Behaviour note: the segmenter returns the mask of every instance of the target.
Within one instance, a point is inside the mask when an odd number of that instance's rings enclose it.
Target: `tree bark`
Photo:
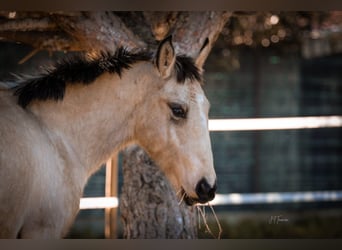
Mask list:
[[[120,206],[121,216],[124,227],[124,238],[131,239],[140,238],[144,239],[153,238],[162,238],[191,239],[197,237],[196,218],[195,207],[187,207],[184,203],[178,204],[178,200],[175,193],[164,175],[142,149],[136,146],[132,146],[126,150],[123,163],[125,184],[122,189],[122,194],[120,198]]]

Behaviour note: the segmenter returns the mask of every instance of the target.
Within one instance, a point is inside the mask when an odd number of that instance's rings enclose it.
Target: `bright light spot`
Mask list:
[[[266,198],[266,202],[268,203],[272,203],[281,202],[282,199],[280,193],[271,193],[267,194],[265,198]]]
[[[271,36],[271,40],[274,44],[275,43],[279,42],[279,37],[277,35],[273,35]]]
[[[303,195],[303,200],[307,202],[311,202],[315,200],[314,199],[313,193],[308,193],[310,192],[306,193]]]
[[[232,203],[237,204],[241,204],[242,200],[242,198],[240,194],[231,194],[230,198],[231,198]]]
[[[251,37],[246,37],[248,36],[244,37],[244,43],[249,46],[253,44],[253,41]]]
[[[92,198],[81,198],[80,201],[80,209],[96,209],[111,208],[118,207],[118,198],[116,197],[94,197]]]
[[[243,40],[241,36],[235,36],[233,40],[236,45],[242,44],[243,42]]]
[[[263,39],[262,39],[261,43],[263,47],[267,47],[271,44],[270,43],[269,39],[265,38]]]
[[[270,18],[270,22],[272,25],[276,25],[279,21],[279,17],[276,15],[272,15]]]
[[[16,17],[16,12],[9,12],[8,17],[8,18],[12,19]]]
[[[300,27],[304,27],[308,25],[309,21],[307,18],[301,17],[297,17],[297,22]]]
[[[258,118],[236,119],[209,119],[209,131],[240,131],[263,130],[277,130],[300,129],[318,128],[337,127],[342,127],[342,116],[319,116],[315,117],[294,117],[272,118]]]
[[[283,29],[279,29],[277,33],[280,38],[284,38],[286,35],[286,31]]]
[[[310,35],[312,39],[318,39],[320,36],[320,32],[317,30],[313,30]]]

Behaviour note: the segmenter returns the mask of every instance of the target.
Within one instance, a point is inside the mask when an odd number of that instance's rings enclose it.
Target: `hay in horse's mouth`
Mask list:
[[[192,206],[196,204],[197,203],[199,203],[204,204],[208,202],[207,200],[201,200],[197,198],[190,197],[185,191],[183,187],[182,188],[180,194],[182,200],[180,201],[184,200],[185,202],[188,206]]]

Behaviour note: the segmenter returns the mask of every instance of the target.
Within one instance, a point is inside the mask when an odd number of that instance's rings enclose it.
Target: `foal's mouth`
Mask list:
[[[205,200],[203,199],[195,198],[188,195],[185,191],[183,187],[182,188],[180,194],[181,198],[181,202],[184,201],[186,205],[191,206],[192,206],[198,203],[204,204],[209,202],[211,199],[209,200],[205,199]]]

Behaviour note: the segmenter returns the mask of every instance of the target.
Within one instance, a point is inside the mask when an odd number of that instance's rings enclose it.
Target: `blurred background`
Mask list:
[[[341,12],[320,13],[304,12],[280,12],[278,13],[256,13],[251,16],[240,16],[231,20],[226,27],[206,63],[205,90],[211,103],[210,118],[257,118],[327,116],[342,114],[342,25]],[[215,165],[217,170],[219,193],[231,193],[248,194],[276,192],[281,196],[291,191],[289,200],[301,191],[310,196],[310,192],[342,190],[342,128],[323,128],[308,129],[211,132]],[[312,199],[308,202],[286,202],[285,197],[280,202],[258,203],[215,206],[215,210],[219,215],[224,238],[332,238],[342,237],[342,204],[340,199],[319,202]],[[272,221],[277,216],[285,220]]]
[[[249,129],[242,131],[238,130],[214,131],[210,132],[214,157],[218,180],[218,194],[222,195],[222,201],[213,206],[222,228],[221,238],[342,238],[342,128],[322,124],[319,128],[273,129],[254,128],[255,120],[241,120]],[[228,21],[205,64],[205,92],[211,104],[209,119],[230,119],[312,117],[342,116],[342,11],[326,12],[238,12]],[[23,44],[4,42],[0,40],[0,79],[7,79],[11,77],[10,73],[37,72],[42,70],[35,65],[46,65],[64,56],[62,52],[50,54],[42,50],[29,58],[25,58],[33,48]],[[103,209],[86,209],[81,210],[68,238],[104,238],[105,217]],[[90,180],[85,190],[84,197],[103,197],[105,193],[105,182],[106,168],[102,167]],[[199,217],[199,238],[213,238],[219,235],[219,227],[210,209],[205,207],[206,223]],[[122,183],[122,173],[119,169],[119,188]],[[119,220],[117,236],[122,237]],[[272,125],[274,120],[266,120]],[[280,124],[287,124],[283,119]],[[205,225],[209,227],[211,234]]]

